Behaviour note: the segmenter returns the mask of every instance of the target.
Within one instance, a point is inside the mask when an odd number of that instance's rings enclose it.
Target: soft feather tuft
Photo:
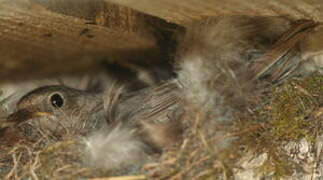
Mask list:
[[[149,156],[147,152],[148,146],[140,140],[140,138],[135,134],[137,134],[136,130],[120,123],[114,127],[106,127],[94,133],[85,140],[86,148],[86,157],[85,159],[87,163],[98,168],[113,169],[119,169],[141,164],[147,160]]]
[[[248,106],[251,94],[254,97],[256,93],[256,84],[249,79],[252,75],[248,67],[248,63],[263,55],[285,30],[290,27],[288,20],[282,18],[266,17],[232,16],[206,20],[193,25],[187,29],[186,33],[178,48],[177,62],[178,68],[178,76],[179,82],[183,84],[184,98],[186,102],[195,107],[211,113],[219,121],[227,121],[233,119],[232,112],[239,111],[245,111]]]

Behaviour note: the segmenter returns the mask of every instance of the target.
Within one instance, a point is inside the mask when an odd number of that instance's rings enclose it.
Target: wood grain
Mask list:
[[[161,18],[173,23],[179,24],[184,26],[195,20],[208,16],[238,15],[254,15],[277,16],[277,15],[290,16],[294,18],[308,18],[317,21],[323,21],[323,5],[322,0],[295,0],[291,1],[281,0],[271,0],[267,1],[257,0],[206,0],[134,0],[105,0],[105,1],[125,6],[137,10],[141,12]]]
[[[3,3],[0,6],[0,65],[1,69],[0,74],[1,81],[18,77],[48,76],[66,72],[78,72],[95,67],[98,62],[102,60],[117,61],[145,58],[152,59],[158,55],[159,50],[156,41],[152,36],[144,35],[132,32],[125,32],[120,29],[116,29],[90,24],[85,20],[69,16],[53,13],[39,7],[23,6],[23,9],[16,5]]]

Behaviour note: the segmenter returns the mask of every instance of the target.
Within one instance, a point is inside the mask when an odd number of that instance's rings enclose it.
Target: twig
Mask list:
[[[101,178],[97,178],[87,179],[90,180],[143,180],[148,179],[143,175],[139,175],[135,176],[127,176],[111,177]]]
[[[32,179],[39,180],[38,176],[36,175],[35,170],[37,170],[41,165],[40,166],[40,161],[39,156],[40,152],[36,152],[35,160],[34,161],[30,166],[30,175],[34,178]]]
[[[211,157],[209,156],[207,156],[199,160],[194,163],[192,163],[189,167],[184,170],[180,172],[176,175],[169,179],[173,180],[180,179],[184,179],[181,177],[185,174],[186,174],[196,166],[210,159]]]
[[[249,132],[252,131],[253,131],[265,126],[268,123],[260,123],[258,124],[257,124],[253,126],[252,126],[249,128],[236,132],[230,133],[220,137],[218,137],[211,139],[212,142],[216,142],[225,138],[238,136]]]
[[[12,156],[14,165],[12,169],[10,171],[6,176],[4,179],[9,179],[14,176],[16,177],[17,176],[17,172],[16,171],[18,167],[21,156],[21,154],[19,154],[17,158],[16,154],[13,154]],[[15,149],[17,149],[16,147]]]

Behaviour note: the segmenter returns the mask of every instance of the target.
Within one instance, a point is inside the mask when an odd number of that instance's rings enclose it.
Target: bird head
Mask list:
[[[98,121],[102,119],[100,116],[103,109],[102,103],[102,99],[96,94],[67,87],[55,85],[56,86],[46,86],[38,88],[24,95],[18,102],[16,107],[16,111],[7,118],[6,126],[10,126],[16,124],[26,121],[31,120],[32,123],[39,123],[36,125],[42,129],[61,132],[63,130],[70,132],[72,130],[86,130],[94,128],[98,125]]]

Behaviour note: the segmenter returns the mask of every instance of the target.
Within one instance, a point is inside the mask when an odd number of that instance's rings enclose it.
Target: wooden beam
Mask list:
[[[145,35],[127,31],[126,33],[120,29],[115,29],[89,24],[89,21],[69,16],[66,16],[50,12],[37,6],[36,8],[28,6],[19,6],[9,3],[2,3],[0,6],[0,65],[1,69],[0,74],[0,81],[17,77],[33,77],[38,75],[45,76],[68,72],[80,72],[95,66],[100,60],[105,59],[112,61],[117,61],[137,59],[153,59],[158,56],[159,50],[156,40],[153,36]]]
[[[131,8],[147,14],[155,16],[170,22],[185,26],[195,20],[208,16],[238,15],[260,15],[269,16],[286,15],[295,18],[309,18],[318,21],[323,21],[323,5],[322,0],[295,0],[291,1],[281,0],[269,0],[267,1],[255,0],[183,0],[105,0],[105,1],[117,4]]]
[[[42,6],[48,10],[60,14],[77,17],[83,19],[91,20],[96,24],[103,26],[115,28],[120,28],[125,31],[129,30],[130,31],[139,31],[143,29],[143,24],[147,15],[143,15],[142,13],[138,12],[126,7],[110,3],[100,0],[39,0],[32,0],[37,4]]]

